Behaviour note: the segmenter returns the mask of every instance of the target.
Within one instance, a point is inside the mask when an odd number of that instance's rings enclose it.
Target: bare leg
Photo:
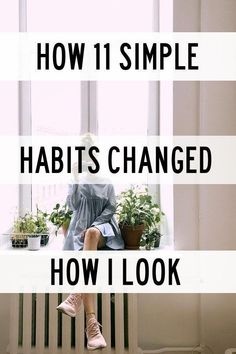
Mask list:
[[[97,250],[98,247],[99,249],[99,241],[103,239],[100,232],[97,228],[93,227],[87,229],[85,233],[84,240],[84,245],[83,250]]]
[[[83,250],[87,251],[88,250],[96,250],[99,248],[103,247],[105,244],[104,238],[102,236],[99,230],[93,227],[91,227],[86,231],[85,235],[84,246]],[[84,308],[86,313],[86,317],[87,321],[90,317],[95,317],[95,294],[91,293],[86,293],[84,295],[83,293],[83,298]]]
[[[86,325],[87,347],[89,350],[93,350],[101,348],[105,348],[107,345],[105,340],[100,330],[100,325],[97,321],[95,317],[95,294],[85,293],[87,294],[72,294],[61,304],[56,308],[59,310],[72,317],[75,317],[79,310],[79,306],[76,307],[76,302],[80,301],[80,304],[83,300],[86,316]],[[83,250],[87,251],[90,250],[97,250],[105,245],[105,240],[98,229],[91,227],[85,232],[84,246]],[[67,309],[64,308],[67,307]]]
[[[97,321],[95,315],[95,296],[97,295],[90,293],[82,294],[83,302],[86,315],[86,325],[87,347],[89,350],[93,350],[106,347],[107,345],[105,340],[103,336],[100,331],[100,325]],[[84,246],[83,250],[97,250],[97,248],[100,248],[105,245],[104,239],[98,229],[92,227],[87,230],[85,234]]]
[[[84,293],[82,294],[70,294],[68,298],[57,307],[58,310],[70,316],[75,317],[79,310],[81,302],[83,301],[86,314],[86,318],[88,321],[91,317],[95,317],[95,294],[91,293]],[[97,250],[98,248],[102,248],[105,244],[105,240],[98,229],[94,227],[90,227],[92,228],[87,229],[85,233],[84,240],[84,246],[83,250],[87,251],[90,250]]]

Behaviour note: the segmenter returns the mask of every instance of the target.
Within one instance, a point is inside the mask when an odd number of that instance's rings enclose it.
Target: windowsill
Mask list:
[[[51,233],[49,239],[48,244],[45,246],[41,246],[40,250],[61,250],[63,245],[63,240],[64,236],[62,234],[58,233],[57,237],[54,233]],[[29,249],[26,247],[12,247],[10,236],[7,241],[6,241],[0,246],[0,250],[12,250],[16,251],[27,250]]]
[[[63,246],[64,237],[62,233],[59,232],[57,236],[56,237],[55,233],[51,233],[50,235],[48,244],[45,246],[41,246],[40,250],[62,250]],[[0,250],[14,250],[18,251],[22,250],[26,250],[28,249],[27,247],[23,248],[19,247],[20,248],[14,247],[13,248],[11,242],[10,238],[0,246]],[[169,245],[160,243],[160,246],[150,251],[169,251],[174,250],[174,244]],[[141,249],[144,250],[146,249]]]
[[[172,245],[161,245],[158,247],[154,247],[156,248],[149,250],[144,249],[146,248],[141,248],[140,250],[144,251],[148,251],[146,252],[151,251],[170,251],[174,250],[174,246]]]
[[[161,245],[157,248],[154,249],[157,251],[159,250],[162,251],[165,250],[163,251],[171,250],[169,251],[174,250],[174,245],[173,244],[171,245]]]

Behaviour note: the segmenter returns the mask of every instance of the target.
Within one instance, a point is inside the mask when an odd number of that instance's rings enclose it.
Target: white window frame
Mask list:
[[[19,131],[19,135],[31,136],[32,134],[31,104],[31,83],[28,81],[18,81],[18,113],[19,125],[18,123]],[[19,186],[19,215],[24,215],[27,210],[32,210],[32,184],[27,185],[21,184]],[[19,0],[19,32],[27,32],[27,0]]]
[[[173,81],[161,81],[159,87],[159,125],[160,123],[159,130],[160,135],[165,136],[173,136]],[[174,236],[174,187],[173,183],[167,185],[163,183],[160,187],[160,204],[162,208],[166,215],[166,221],[163,225],[162,233],[165,235],[164,244],[172,249],[174,246],[175,237]],[[159,32],[173,32],[173,22],[174,0],[159,0]],[[166,105],[167,101],[172,103],[172,105]],[[168,16],[164,16],[160,14],[168,14]]]

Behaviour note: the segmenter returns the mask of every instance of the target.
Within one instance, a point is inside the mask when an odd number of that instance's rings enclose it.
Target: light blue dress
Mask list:
[[[73,184],[69,185],[69,190],[66,202],[68,206],[73,212],[72,218],[68,230],[63,249],[66,250],[81,250],[83,247],[83,231],[91,227],[96,227],[106,239],[106,246],[112,249],[124,249],[124,242],[121,236],[120,229],[114,216],[116,209],[116,201],[113,184],[90,184],[82,183],[80,184]]]

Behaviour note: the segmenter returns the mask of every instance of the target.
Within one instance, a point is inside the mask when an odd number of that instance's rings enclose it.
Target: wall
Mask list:
[[[228,347],[236,347],[236,295],[229,294],[181,295],[140,295],[140,316],[144,322],[149,321],[156,326],[140,328],[140,343],[152,348],[170,345],[182,345],[186,346],[201,343],[205,344],[212,348],[215,354],[222,354]],[[193,185],[175,185],[174,190],[174,218],[175,248],[180,249],[231,249],[236,250],[236,225],[235,221],[236,209],[236,186],[228,185],[197,186]],[[236,135],[236,82],[174,82],[174,128],[174,135]],[[174,0],[174,31],[236,31],[236,0]]]
[[[183,206],[188,199],[192,207],[177,211],[175,219],[176,245],[180,248],[221,249],[236,249],[236,242],[235,238],[236,230],[235,216],[236,210],[236,186],[214,185],[210,186],[205,185],[201,186],[175,186],[175,204]],[[205,82],[199,83],[192,82],[188,83],[174,83],[174,112],[175,134],[227,135],[236,135],[236,128],[235,112],[236,106],[236,84],[232,82]],[[235,314],[236,304],[236,296],[228,294],[207,294],[199,296],[199,322],[200,334],[199,341],[206,344],[212,348],[215,354],[223,353],[226,348],[236,346],[236,318]],[[236,2],[232,0],[205,0],[201,1],[177,0],[175,4],[175,30],[201,31],[236,31]],[[187,9],[181,12],[181,7]]]
[[[224,186],[201,186],[199,193],[200,210],[199,241],[201,249],[236,249],[236,238],[235,240],[236,228],[235,218],[236,212],[236,186],[226,185]],[[201,86],[201,99],[200,134],[209,134],[236,135],[236,122],[235,118],[236,104],[236,82],[215,82],[217,83],[204,82]],[[228,347],[236,347],[236,310],[236,295],[232,294],[219,294],[211,295],[210,294],[202,296],[202,340],[213,348],[216,354],[221,353]],[[222,1],[214,1],[203,1],[202,8],[202,18],[201,25],[203,31],[236,31],[236,2],[232,0]],[[223,209],[223,213],[219,211]]]

